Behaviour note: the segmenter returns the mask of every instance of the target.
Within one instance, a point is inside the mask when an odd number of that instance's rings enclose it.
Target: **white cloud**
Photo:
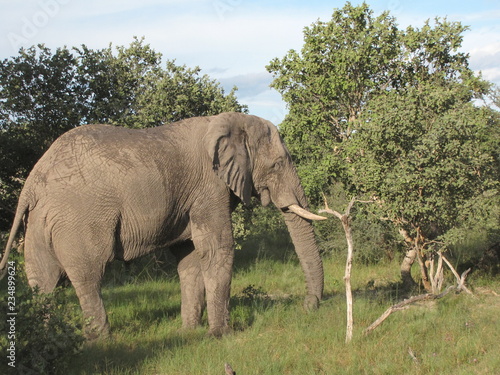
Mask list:
[[[142,35],[141,31],[149,27],[148,20],[157,13],[160,7],[166,14],[166,19],[175,15],[167,13],[165,9],[189,8],[196,9],[199,4],[206,3],[206,0],[190,0],[186,1],[178,0],[109,0],[105,1],[89,0],[84,2],[72,0],[28,0],[26,1],[12,1],[2,5],[3,9],[0,15],[0,57],[6,57],[16,53],[19,47],[27,47],[35,44],[42,43],[55,47],[66,45],[70,46],[83,44],[94,45],[103,47],[110,43],[121,44],[125,39],[130,42],[132,35]]]
[[[496,9],[498,10],[494,10],[482,11],[478,12],[466,13],[452,14],[449,18],[453,20],[460,20],[463,24],[467,25],[472,23],[476,23],[478,22],[483,24],[489,21],[497,21],[500,17],[500,9]]]
[[[223,20],[216,17],[196,16],[186,16],[176,18],[166,26],[152,25],[145,34],[148,40],[153,40],[152,44],[173,55],[192,63],[197,60],[204,63],[207,68],[213,68],[226,69],[225,75],[228,76],[246,73],[262,69],[272,58],[283,56],[289,48],[300,47],[302,39],[303,18],[297,15],[288,15],[280,18],[273,14],[264,15],[255,13],[242,15],[236,14]]]
[[[481,71],[483,78],[498,85],[500,85],[500,68],[496,67],[498,68],[493,68],[481,70]]]
[[[470,54],[469,62],[472,69],[476,71],[481,71],[484,79],[500,84],[500,25],[493,25],[474,28],[472,26],[470,31],[465,33],[462,50]]]

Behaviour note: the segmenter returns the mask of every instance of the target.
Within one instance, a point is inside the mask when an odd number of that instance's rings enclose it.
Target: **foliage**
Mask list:
[[[366,3],[355,7],[348,2],[343,8],[335,10],[330,21],[316,23],[304,30],[304,44],[300,54],[292,50],[282,60],[274,59],[268,68],[274,75],[273,87],[279,90],[291,111],[280,128],[296,161],[307,191],[319,202],[319,191],[327,191],[333,180],[343,182],[349,196],[362,196],[377,202],[370,207],[372,212],[394,224],[411,244],[419,247],[420,254],[453,243],[452,230],[463,226],[474,217],[475,221],[491,217],[498,203],[497,193],[499,174],[499,128],[498,113],[492,108],[475,106],[478,100],[485,100],[489,93],[494,103],[498,93],[489,90],[491,85],[473,72],[468,65],[468,55],[459,51],[467,27],[458,22],[436,19],[432,25],[429,20],[420,28],[410,26],[405,30],[398,29],[395,19],[386,12],[376,17]]]
[[[466,56],[460,53],[452,54],[459,48],[461,39],[458,35],[464,29],[459,25],[439,21],[433,30],[427,23],[420,31],[408,27],[404,40],[405,63],[400,80],[404,85],[389,89],[373,98],[362,115],[363,125],[347,144],[350,176],[355,193],[372,197],[381,216],[395,224],[403,233],[407,242],[418,251],[417,255],[424,274],[423,281],[426,286],[426,251],[443,250],[453,242],[450,230],[459,227],[469,219],[479,201],[485,201],[485,196],[497,195],[498,181],[498,166],[495,161],[499,143],[499,123],[491,120],[491,109],[475,107],[472,100],[486,93],[487,85],[468,68]],[[488,209],[494,209],[496,205],[489,205]]]
[[[387,221],[382,221],[376,216],[374,216],[370,209],[370,204],[357,202],[359,203],[354,204],[351,214],[351,219],[352,235],[355,248],[355,255],[354,259],[356,264],[376,264],[380,262],[392,261],[396,256],[400,249],[400,240],[399,235]],[[341,259],[345,258],[346,241],[345,233],[339,220],[325,220],[327,221],[316,222],[315,227],[319,246],[325,256],[330,256],[337,257]],[[330,186],[325,195],[329,203],[330,208],[342,212],[349,202],[348,195],[344,186],[340,183],[335,183]]]
[[[387,94],[372,101],[372,105],[378,109],[383,108],[384,112],[373,113],[353,139],[350,145],[354,151],[352,158],[352,180],[358,191],[373,196],[378,202],[387,218],[416,235],[415,231],[420,230],[427,238],[434,239],[456,225],[465,214],[464,209],[469,200],[495,187],[495,183],[492,177],[492,157],[484,148],[484,139],[488,137],[489,131],[483,110],[476,108],[469,104],[454,105],[441,111],[432,111],[425,102],[433,93],[429,90],[412,89],[413,93],[402,96],[396,92]]]
[[[272,301],[268,294],[264,291],[262,287],[254,287],[256,286],[251,284],[246,287],[236,296],[232,298],[231,305],[231,309],[230,324],[232,329],[236,331],[242,331],[249,328],[255,321],[258,314],[261,313],[272,306]]]
[[[9,264],[15,267],[10,269],[15,277],[10,280],[15,282],[15,292],[6,294],[0,299],[0,310],[5,313],[11,311],[8,296],[15,296],[15,316],[3,316],[0,322],[0,331],[14,334],[14,336],[5,334],[0,336],[0,351],[5,354],[12,345],[15,349],[15,368],[19,373],[28,374],[49,374],[64,373],[67,369],[69,362],[80,349],[84,340],[81,331],[81,318],[74,312],[78,310],[76,303],[70,303],[66,293],[60,288],[49,294],[42,294],[28,286],[21,257],[14,257]],[[8,373],[7,361],[3,359],[2,364],[4,368],[3,373]],[[8,319],[15,319],[14,331],[12,330]]]
[[[318,21],[304,30],[304,44],[300,53],[292,49],[283,59],[274,59],[266,68],[275,76],[272,86],[280,92],[289,109],[289,114],[280,126],[280,130],[297,164],[306,192],[318,200],[320,190],[325,190],[333,180],[343,181],[343,161],[339,155],[342,142],[350,138],[353,132],[360,126],[359,117],[366,104],[377,92],[384,91],[395,78],[395,60],[399,54],[400,46],[399,32],[396,26],[395,19],[386,12],[377,17],[373,17],[373,12],[366,4],[356,7],[348,2],[343,9],[334,12],[330,21],[326,22]]]
[[[257,199],[253,198],[251,206],[247,207],[239,204],[232,215],[233,235],[236,245],[237,250],[252,248],[261,249],[267,247],[272,247],[277,243],[287,243],[291,242],[288,232],[281,213],[273,207],[263,207]]]
[[[135,128],[153,127],[191,117],[216,114],[228,111],[243,111],[247,108],[239,104],[235,96],[236,87],[226,96],[220,84],[206,75],[200,76],[201,71],[199,67],[191,68],[176,65],[174,60],[167,60],[165,68],[161,68],[162,56],[141,40],[135,39],[128,48],[122,46],[116,47],[116,57],[111,46],[105,49],[93,51],[84,46],[80,49],[75,49],[79,54],[79,68],[84,79],[84,85],[87,90],[87,95],[90,99],[87,122],[103,122]]]
[[[22,49],[16,58],[0,61],[0,142],[2,146],[0,150],[0,224],[4,228],[10,225],[18,193],[28,172],[44,151],[57,136],[80,122],[85,99],[74,94],[77,86],[76,58],[66,49],[59,49],[53,54],[45,47],[40,46],[37,51],[34,47],[26,50]]]
[[[177,65],[169,59],[162,68],[162,57],[141,39],[135,39],[129,46],[110,47],[100,50],[92,50],[85,46],[71,49],[59,48],[54,52],[42,45],[20,50],[18,56],[0,61],[0,168],[0,228],[9,229],[17,196],[28,173],[43,153],[57,137],[69,129],[87,123],[106,123],[136,128],[156,126],[189,117],[218,114],[227,111],[246,111],[246,107],[238,103],[235,95],[236,87],[227,95],[220,84],[201,73],[201,69]]]

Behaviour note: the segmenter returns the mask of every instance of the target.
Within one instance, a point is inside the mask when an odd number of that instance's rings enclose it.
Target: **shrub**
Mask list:
[[[0,309],[5,315],[0,321],[0,332],[7,333],[0,336],[0,352],[9,356],[7,362],[2,360],[2,373],[12,373],[15,369],[18,373],[29,374],[53,374],[64,373],[71,356],[78,352],[84,340],[81,331],[81,323],[75,303],[70,303],[66,294],[61,288],[57,288],[53,293],[43,294],[29,287],[23,269],[22,259],[16,255],[13,260],[9,262],[8,276],[2,282],[2,289],[8,292],[0,299]]]

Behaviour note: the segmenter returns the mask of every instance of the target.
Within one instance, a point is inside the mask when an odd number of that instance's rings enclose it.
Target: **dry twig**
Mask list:
[[[232,368],[230,364],[226,363],[225,364],[225,373],[228,375],[236,375],[236,373]]]
[[[416,355],[416,354],[412,349],[410,346],[408,349],[408,353],[414,362],[415,364],[419,364],[420,362]]]

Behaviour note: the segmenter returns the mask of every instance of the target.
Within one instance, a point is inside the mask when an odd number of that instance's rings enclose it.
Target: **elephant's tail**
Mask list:
[[[21,198],[19,202],[16,212],[14,220],[8,239],[4,253],[1,259],[0,266],[0,279],[4,278],[6,274],[7,267],[6,267],[12,246],[20,226],[23,220],[25,214],[29,208],[29,203],[27,199]],[[24,195],[21,192],[21,197]]]

